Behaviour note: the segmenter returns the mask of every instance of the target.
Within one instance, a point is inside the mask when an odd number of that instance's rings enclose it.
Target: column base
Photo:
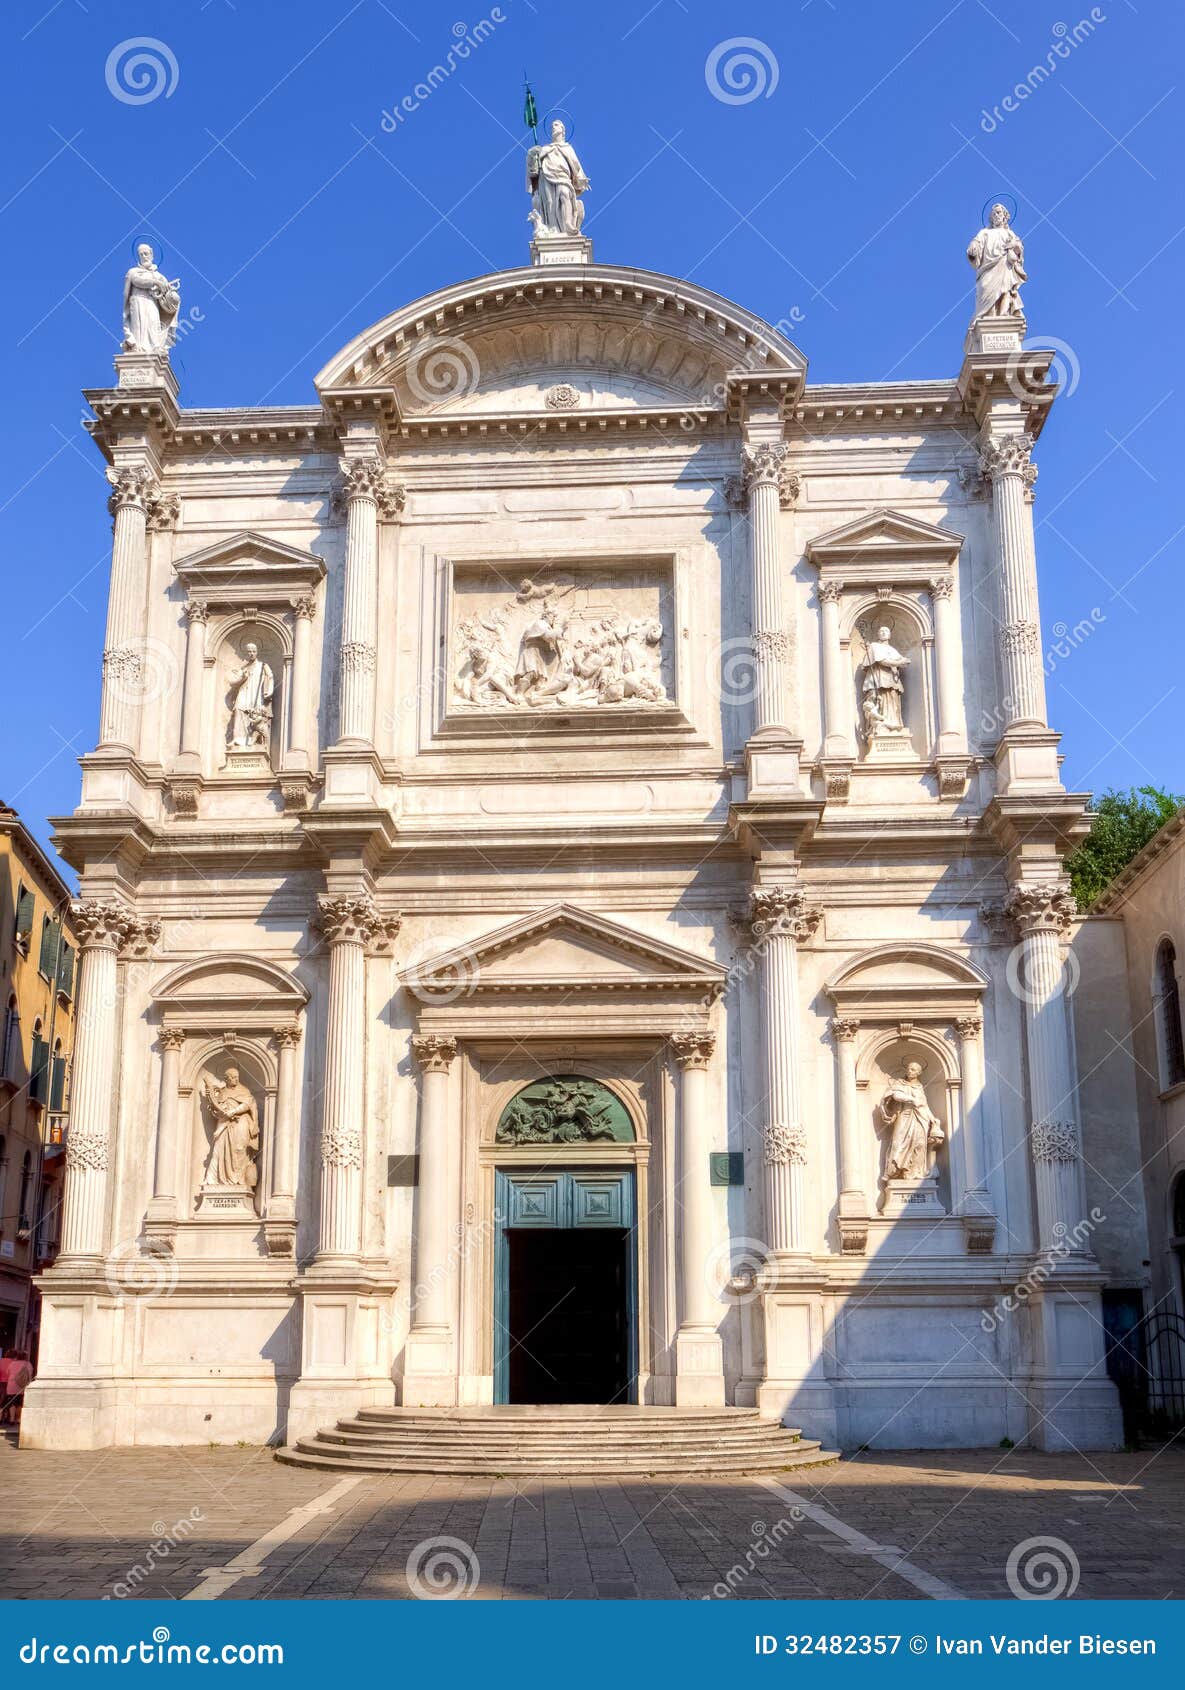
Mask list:
[[[364,1407],[393,1407],[396,1398],[383,1331],[389,1330],[390,1297],[394,1284],[370,1278],[358,1266],[317,1261],[299,1284],[301,1304],[301,1376],[293,1383],[286,1420],[286,1441],[290,1443]]]
[[[676,1338],[675,1405],[681,1407],[720,1407],[726,1403],[722,1345],[719,1334],[714,1331],[688,1331],[679,1333]]]
[[[994,758],[997,775],[997,791],[999,795],[1062,790],[1057,751],[1061,736],[1038,724],[1018,724],[1007,729],[996,747]]]
[[[1118,1391],[1105,1372],[1104,1327],[1096,1277],[1095,1284],[1050,1286],[1027,1305],[1027,1344],[1031,1365],[1029,1377],[1021,1382],[1029,1413],[1028,1442],[1035,1448],[1051,1451],[1065,1449],[1115,1450],[1124,1446],[1123,1420]]]
[[[826,1375],[824,1361],[825,1318],[822,1294],[805,1286],[800,1291],[788,1288],[766,1291],[761,1298],[764,1326],[765,1372],[756,1392],[756,1406],[762,1415],[802,1429],[832,1448],[838,1442],[838,1416],[834,1388]]]
[[[456,1369],[454,1335],[450,1327],[412,1329],[406,1340],[401,1396],[403,1407],[454,1407],[458,1401],[458,1383]]]
[[[752,799],[768,796],[802,795],[801,759],[803,742],[793,737],[789,728],[774,727],[761,730],[750,738],[744,749],[748,779],[748,797]]]

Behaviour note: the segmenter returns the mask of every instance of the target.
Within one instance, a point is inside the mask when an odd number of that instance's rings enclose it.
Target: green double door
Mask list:
[[[495,1401],[499,1403],[628,1403],[636,1400],[637,1348],[637,1245],[634,1170],[578,1169],[527,1173],[497,1171],[495,1202],[499,1220],[495,1253]]]

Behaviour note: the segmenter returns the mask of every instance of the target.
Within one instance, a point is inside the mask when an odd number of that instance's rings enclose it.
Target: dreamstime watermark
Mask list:
[[[151,1301],[171,1296],[178,1283],[179,1270],[176,1258],[171,1251],[150,1241],[142,1248],[138,1240],[133,1239],[116,1245],[108,1255],[104,1271],[108,1289],[117,1300],[123,1301],[130,1297],[140,1301]]]
[[[439,1536],[421,1542],[409,1554],[406,1565],[406,1575],[411,1593],[417,1600],[451,1600],[466,1597],[477,1585],[480,1575],[480,1563],[473,1547],[461,1539],[449,1536]]]
[[[1067,1228],[1063,1222],[1054,1223],[1055,1243],[1047,1248],[1039,1259],[1013,1289],[982,1314],[980,1324],[985,1333],[994,1334],[1004,1319],[1020,1310],[1051,1276],[1068,1256],[1083,1249],[1090,1236],[1106,1218],[1104,1212],[1096,1207],[1072,1228]]]
[[[729,392],[729,380],[719,380],[710,389],[701,395],[697,403],[686,406],[679,416],[679,427],[688,433],[705,422],[712,411],[726,404]],[[789,339],[791,329],[801,326],[806,320],[806,313],[795,304],[786,316],[781,317],[773,326],[775,332]],[[760,348],[753,346],[747,350],[742,360],[733,369],[734,376],[738,371],[753,371],[763,364],[764,345]]]
[[[405,367],[405,378],[412,394],[422,405],[434,405],[463,398],[474,392],[479,384],[481,369],[478,358],[467,342],[456,337],[432,337],[414,350]]]
[[[713,97],[722,103],[730,105],[746,105],[762,97],[771,98],[778,85],[780,73],[778,59],[769,45],[754,37],[734,37],[717,44],[708,55],[705,64],[705,82]]]
[[[1005,379],[1011,391],[1019,398],[1026,401],[1041,398],[1051,384],[1056,384],[1059,398],[1070,397],[1077,389],[1081,376],[1081,365],[1076,351],[1066,342],[1056,337],[1032,334],[1009,357],[1005,373]],[[1043,353],[1051,354],[1047,364],[1038,355]]]
[[[796,1507],[771,1526],[759,1519],[752,1522],[750,1530],[752,1540],[743,1557],[726,1571],[723,1579],[717,1582],[704,1600],[729,1598],[745,1581],[795,1529],[806,1517],[802,1510]]]
[[[983,108],[979,126],[984,133],[990,135],[1004,122],[1006,116],[1015,114],[1036,91],[1058,71],[1059,63],[1069,58],[1077,47],[1090,38],[1101,24],[1108,20],[1100,6],[1093,6],[1088,16],[1071,26],[1059,21],[1052,26],[1053,39],[1044,59],[1033,66],[1024,78],[992,108]]]
[[[152,37],[134,37],[120,42],[110,52],[105,63],[105,82],[110,93],[122,103],[134,106],[146,105],[162,97],[171,98],[179,82],[179,65],[175,55],[167,43]]]
[[[244,1665],[284,1665],[284,1652],[282,1644],[256,1642],[213,1644],[172,1643],[169,1628],[159,1624],[153,1629],[151,1638],[131,1642],[39,1643],[35,1635],[18,1650],[20,1664],[61,1665],[196,1665],[219,1664]]]
[[[102,1600],[122,1600],[136,1593],[137,1589],[172,1552],[192,1534],[205,1517],[201,1509],[196,1507],[169,1527],[159,1520],[152,1525],[153,1539],[147,1547],[143,1560],[137,1562],[125,1572],[121,1579],[112,1584],[109,1596],[105,1595]]]
[[[731,1304],[743,1304],[753,1302],[762,1293],[764,1269],[769,1256],[769,1246],[765,1241],[747,1237],[725,1239],[713,1247],[705,1261],[703,1271],[705,1282],[711,1295],[717,1300]]]
[[[1107,621],[1105,611],[1094,605],[1086,616],[1080,618],[1072,625],[1061,619],[1054,622],[1050,630],[1052,638],[1042,655],[1041,664],[1044,675],[1048,678]],[[1013,717],[1017,702],[1009,694],[993,709],[982,713],[979,724],[980,736],[986,741],[999,734]]]
[[[496,27],[508,20],[499,6],[493,6],[488,15],[471,28],[463,21],[452,25],[453,42],[444,58],[444,62],[433,65],[423,78],[389,110],[382,112],[380,126],[387,133],[393,133],[451,77],[478,47],[492,35]]]
[[[1037,1536],[1023,1541],[1013,1548],[1006,1563],[1005,1576],[1012,1595],[1019,1600],[1053,1600],[1073,1596],[1080,1580],[1080,1565],[1075,1552],[1063,1539],[1050,1536]]]

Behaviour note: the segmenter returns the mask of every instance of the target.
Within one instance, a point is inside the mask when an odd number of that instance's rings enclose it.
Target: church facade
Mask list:
[[[1073,914],[1062,861],[1083,830],[1083,797],[1064,790],[1045,706],[1032,517],[1034,445],[1049,413],[1048,355],[1024,350],[1014,234],[996,217],[971,246],[979,303],[955,375],[936,381],[817,385],[786,335],[702,286],[594,260],[579,223],[582,172],[546,146],[537,160],[532,264],[444,288],[388,315],[330,359],[303,407],[186,409],[167,357],[178,292],[140,251],[116,385],[86,393],[112,489],[114,535],[99,744],[84,760],[81,802],[56,833],[82,884],[75,917],[83,954],[61,1257],[42,1278],[42,1352],[21,1435],[32,1447],[293,1440],[367,1406],[574,1402],[753,1406],[836,1446],[1117,1445],[1122,1427],[1104,1361],[1100,1237],[1063,959]]]

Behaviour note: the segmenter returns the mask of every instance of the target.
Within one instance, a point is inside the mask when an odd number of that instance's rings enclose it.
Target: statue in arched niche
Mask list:
[[[904,738],[907,734],[903,715],[905,686],[902,670],[908,666],[910,659],[898,650],[887,622],[876,628],[875,638],[866,638],[861,680],[862,712],[865,738],[869,741],[879,738]]]
[[[270,747],[275,683],[272,669],[261,657],[258,644],[251,639],[244,644],[238,668],[230,674],[231,700],[227,739],[230,750],[268,751]]]
[[[203,1188],[253,1192],[258,1182],[257,1158],[260,1140],[258,1110],[254,1095],[242,1081],[238,1067],[232,1064],[227,1067],[225,1079],[221,1080],[209,1072],[202,1073],[197,1092],[209,1109],[213,1122],[210,1148],[203,1179]]]
[[[908,1061],[900,1075],[890,1080],[878,1106],[879,1118],[890,1134],[885,1161],[885,1179],[915,1182],[926,1179],[932,1171],[936,1153],[946,1137],[942,1123],[930,1108],[922,1082],[923,1067],[919,1061]]]

